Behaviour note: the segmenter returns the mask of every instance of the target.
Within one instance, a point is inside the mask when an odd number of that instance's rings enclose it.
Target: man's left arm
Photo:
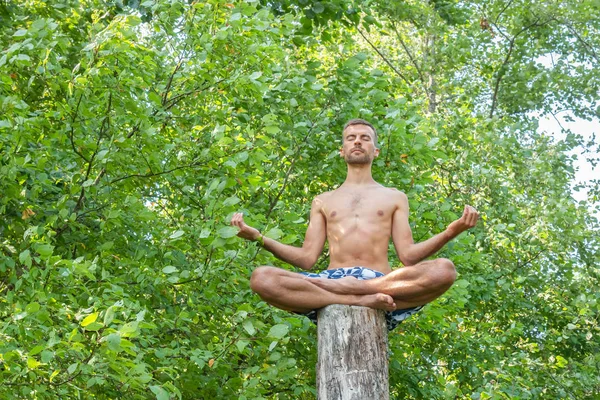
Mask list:
[[[466,205],[464,209],[463,214],[459,219],[453,222],[442,232],[425,241],[418,243],[414,243],[408,219],[409,209],[408,200],[405,194],[401,193],[397,210],[393,213],[392,236],[393,242],[401,262],[406,266],[414,265],[439,251],[443,246],[463,232],[475,226],[479,216],[478,212],[473,207]]]

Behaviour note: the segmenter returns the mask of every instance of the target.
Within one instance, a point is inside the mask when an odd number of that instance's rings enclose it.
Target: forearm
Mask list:
[[[292,265],[305,270],[311,269],[314,264],[307,255],[305,249],[283,244],[273,239],[261,235],[258,241],[262,246],[264,248],[270,252],[276,257],[281,260]]]
[[[446,230],[420,243],[412,244],[406,252],[402,260],[405,265],[413,265],[433,255],[456,236],[448,230]]]

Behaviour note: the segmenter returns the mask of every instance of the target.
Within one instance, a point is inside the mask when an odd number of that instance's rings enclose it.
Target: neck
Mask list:
[[[359,185],[372,184],[376,183],[372,177],[371,168],[371,164],[348,164],[347,166],[348,170],[346,179],[343,185]]]

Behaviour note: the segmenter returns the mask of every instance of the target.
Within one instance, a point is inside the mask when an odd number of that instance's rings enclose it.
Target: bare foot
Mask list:
[[[372,294],[367,285],[365,285],[365,281],[361,281],[353,277],[346,277],[342,278],[336,279],[312,278],[306,278],[312,283],[324,289],[333,293],[344,294]]]
[[[387,311],[393,311],[396,309],[396,305],[392,297],[388,295],[381,293],[375,293],[377,294],[364,295],[359,297],[359,304],[356,305],[364,306],[376,309],[381,309]]]

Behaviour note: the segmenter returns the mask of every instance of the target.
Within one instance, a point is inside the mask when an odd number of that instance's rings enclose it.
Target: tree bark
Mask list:
[[[389,400],[388,343],[387,328],[383,311],[364,307],[340,305],[329,305],[318,312],[318,349],[317,376],[318,400]]]

